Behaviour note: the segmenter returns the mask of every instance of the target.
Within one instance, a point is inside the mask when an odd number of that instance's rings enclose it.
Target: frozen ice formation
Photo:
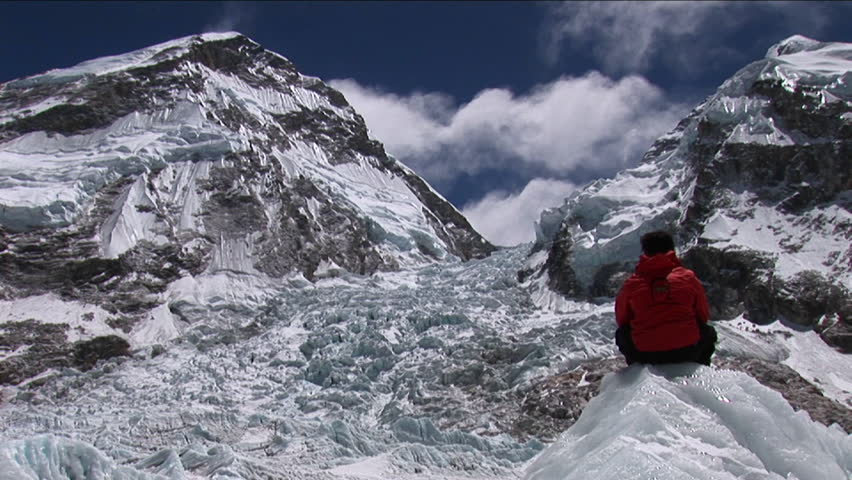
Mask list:
[[[746,374],[694,365],[678,364],[653,367],[633,366],[604,379],[599,396],[589,403],[578,421],[558,440],[532,462],[524,478],[528,480],[618,479],[715,480],[753,479],[778,480],[786,479],[815,480],[848,478],[852,472],[852,438],[836,426],[831,428],[812,421],[806,414],[794,411],[779,394],[758,383]]]

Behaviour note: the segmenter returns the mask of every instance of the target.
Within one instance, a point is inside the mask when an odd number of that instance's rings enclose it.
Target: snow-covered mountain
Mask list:
[[[217,296],[257,298],[266,286],[281,278],[314,280],[346,271],[363,274],[406,268],[440,260],[481,258],[494,250],[448,202],[405,166],[388,156],[341,94],[315,78],[299,74],[291,62],[237,33],[192,36],[119,56],[103,58],[0,85],[0,287],[8,320],[48,322],[53,330],[69,324],[68,340],[80,342],[109,334],[125,339],[132,349],[173,339],[187,331],[187,304],[215,305]],[[15,365],[2,361],[0,382],[18,381],[53,365],[78,363],[73,349],[87,349],[86,344],[50,348],[50,361],[31,351]],[[7,349],[28,345],[27,335],[17,333]],[[87,307],[64,307],[69,302]]]
[[[544,212],[538,225],[536,252],[522,273],[530,281],[570,296],[611,296],[626,273],[631,271],[640,252],[638,237],[657,228],[677,232],[683,261],[697,272],[707,288],[715,319],[733,318],[743,313],[754,323],[768,323],[780,319],[820,330],[825,340],[846,352],[852,352],[852,137],[852,45],[819,42],[796,35],[769,49],[765,58],[742,68],[673,130],[655,142],[638,167],[620,173],[614,179],[600,180],[569,197],[562,206]]]
[[[0,480],[108,479],[392,479],[407,480],[623,478],[821,480],[852,475],[852,358],[828,346],[817,333],[777,322],[758,326],[740,316],[717,325],[721,337],[713,367],[625,368],[612,343],[615,324],[607,288],[594,291],[596,302],[585,301],[599,266],[565,243],[584,244],[579,230],[558,231],[566,218],[601,217],[586,233],[622,232],[609,242],[624,249],[595,253],[632,262],[636,231],[667,217],[666,185],[698,190],[702,163],[688,140],[695,113],[653,148],[642,167],[592,186],[542,218],[539,251],[530,258],[528,246],[494,251],[456,211],[407,168],[387,156],[342,97],[318,80],[300,75],[288,61],[238,34],[205,34],[12,82],[0,87],[3,249],[0,266]],[[774,59],[812,48],[811,65],[830,49],[850,51],[850,46],[791,39],[776,47]],[[660,224],[705,226],[688,247],[706,247],[707,219]],[[741,226],[725,240],[732,244],[754,241]],[[720,187],[701,198],[722,203],[732,195]],[[815,201],[798,212],[806,220],[825,204]],[[848,271],[829,265],[842,275],[832,282],[848,286]],[[568,299],[547,285],[567,286]],[[842,137],[837,131],[824,137],[829,144]]]

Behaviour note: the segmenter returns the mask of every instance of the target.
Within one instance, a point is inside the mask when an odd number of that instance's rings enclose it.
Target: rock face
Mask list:
[[[53,293],[69,303],[95,305],[109,313],[110,333],[132,340],[134,347],[148,343],[145,322],[154,318],[150,312],[164,305],[156,321],[181,322],[181,303],[172,288],[176,281],[220,274],[273,280],[300,275],[310,281],[344,271],[364,275],[442,260],[483,258],[494,250],[449,203],[410,170],[386,154],[381,143],[369,137],[364,121],[348,104],[344,96],[318,79],[301,75],[291,62],[236,33],[188,37],[119,56],[99,59],[0,85],[0,296],[8,301]],[[156,341],[177,336],[179,328],[169,325]]]
[[[530,434],[550,442],[576,422],[587,403],[599,393],[601,381],[605,375],[626,368],[622,359],[611,358],[582,364],[573,370],[546,377],[520,392],[523,396],[520,408],[522,414],[518,416],[514,426],[513,434],[523,437]],[[852,432],[852,411],[848,406],[824,396],[818,388],[804,379],[789,366],[755,358],[716,356],[713,361],[715,368],[746,372],[762,384],[780,393],[795,410],[807,412],[812,419],[828,426],[836,424],[846,432]]]
[[[598,181],[569,197],[562,206],[542,214],[534,254],[521,276],[570,297],[612,296],[624,275],[632,270],[639,255],[639,236],[660,228],[674,233],[683,263],[697,271],[707,290],[716,320],[744,314],[755,323],[769,323],[778,319],[824,330],[826,341],[849,353],[852,264],[852,91],[849,87],[852,44],[820,43],[797,35],[770,49],[765,58],[743,68],[666,135],[656,141],[638,166],[611,179]]]
[[[64,324],[43,324],[31,320],[22,322],[7,322],[3,324],[4,333],[0,335],[0,348],[9,351],[25,351],[0,363],[0,384],[16,384],[40,373],[49,368],[73,367],[85,371],[91,369],[100,360],[129,355],[129,345],[127,341],[114,335],[101,336],[85,341],[78,341],[71,344],[66,343],[66,331],[69,327]]]

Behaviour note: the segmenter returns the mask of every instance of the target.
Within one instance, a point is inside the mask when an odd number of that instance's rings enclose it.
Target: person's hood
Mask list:
[[[656,278],[665,276],[675,268],[682,266],[674,251],[670,251],[666,253],[654,255],[653,256],[641,255],[639,262],[636,268],[636,273],[641,276],[651,278]]]

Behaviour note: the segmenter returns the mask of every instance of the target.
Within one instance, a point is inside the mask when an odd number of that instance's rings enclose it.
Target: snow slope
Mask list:
[[[385,155],[381,145],[366,138],[366,126],[342,96],[317,79],[299,74],[285,58],[264,49],[242,35],[232,32],[187,37],[118,56],[103,58],[0,85],[0,124],[9,134],[0,144],[0,205],[0,224],[13,231],[72,225],[89,209],[99,190],[124,175],[137,179],[114,205],[115,213],[102,226],[97,236],[103,257],[116,258],[145,240],[162,245],[190,232],[199,236],[213,234],[201,219],[217,191],[203,186],[219,168],[238,167],[248,161],[257,162],[251,169],[267,172],[261,178],[235,178],[231,190],[256,199],[269,226],[278,218],[282,200],[275,188],[305,177],[333,197],[335,202],[372,221],[383,253],[396,255],[401,263],[422,261],[416,247],[431,248],[433,256],[452,255],[453,251],[422,209],[453,208],[430,188],[421,191],[410,181],[414,174]],[[118,89],[126,81],[139,81],[139,97],[152,96],[133,109],[121,104],[100,105],[88,95],[100,95],[98,88]],[[60,107],[90,108],[111,121],[64,125],[49,115]],[[321,215],[322,204],[309,204],[301,212],[312,220]],[[332,145],[363,133],[362,146]],[[229,264],[230,268],[251,271],[251,265]],[[245,260],[257,263],[256,253],[249,250]],[[203,55],[221,55],[227,60],[207,60]],[[440,204],[423,205],[427,195]],[[158,82],[166,84],[166,91],[158,91]]]
[[[408,168],[387,155],[379,142],[369,137],[365,124],[341,94],[315,78],[300,74],[288,60],[235,32],[190,36],[118,56],[97,59],[0,85],[0,257],[8,268],[0,269],[0,292],[6,309],[19,313],[45,298],[60,315],[8,316],[17,324],[26,320],[67,325],[66,343],[112,334],[127,340],[133,350],[180,338],[188,325],[180,310],[199,303],[211,312],[209,322],[261,301],[272,284],[334,276],[347,271],[364,274],[433,262],[483,257],[495,249],[474,231],[458,211]]]

